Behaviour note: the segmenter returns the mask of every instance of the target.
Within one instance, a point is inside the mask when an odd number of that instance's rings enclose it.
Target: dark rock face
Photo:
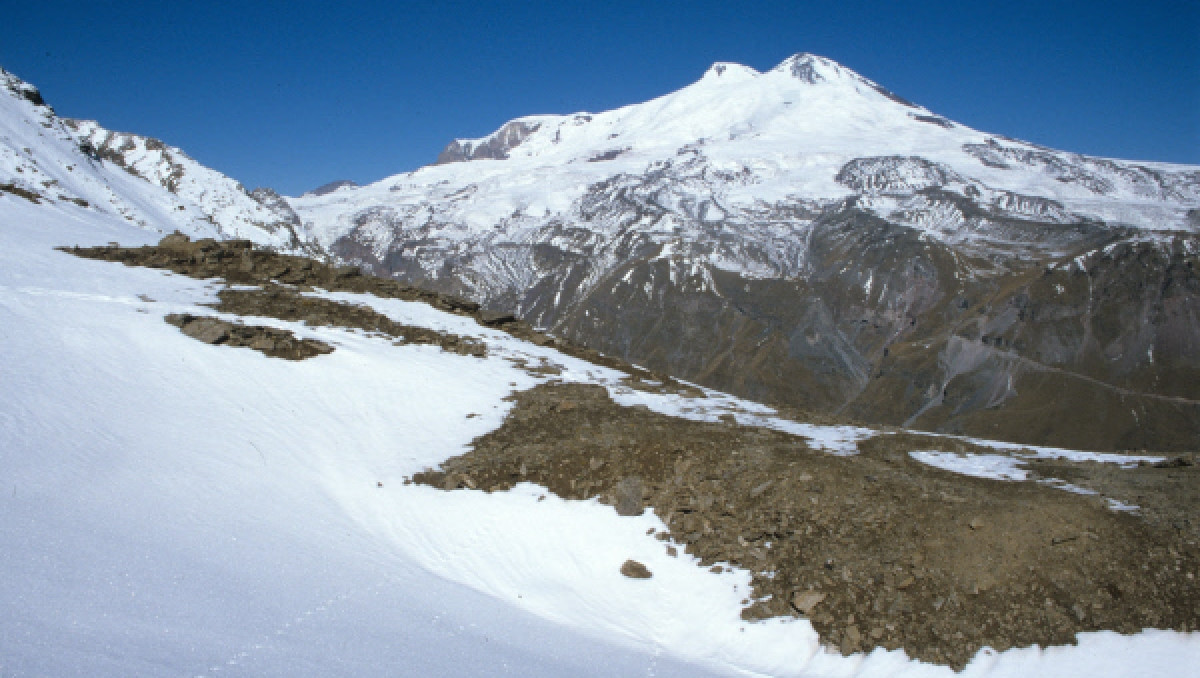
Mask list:
[[[838,182],[861,193],[907,193],[923,189],[942,186],[952,180],[963,180],[952,171],[935,163],[920,157],[887,156],[887,157],[859,158],[848,162],[836,176]]]
[[[293,227],[299,227],[301,222],[299,217],[283,197],[276,191],[268,187],[258,187],[249,192],[250,197],[275,213],[281,221]]]
[[[472,142],[456,140],[451,142],[439,155],[435,163],[437,165],[481,159],[504,159],[508,157],[508,152],[518,145],[539,128],[539,124],[520,121],[511,121],[482,143],[476,144]]]
[[[358,187],[357,183],[351,180],[335,180],[305,193],[304,195],[323,196],[346,187]]]
[[[790,60],[789,71],[792,76],[804,82],[811,84],[815,84],[824,80],[824,79],[814,65],[814,57],[807,54],[801,54],[794,57]]]
[[[20,90],[20,96],[36,106],[45,106],[45,102],[39,90],[35,87],[31,86],[27,86]]]
[[[36,86],[22,81],[4,69],[0,67],[0,81],[4,84],[5,88],[18,97],[27,101],[36,106],[45,108],[48,112],[52,113],[53,111],[46,103],[40,91]]]
[[[1120,243],[1083,256],[1001,278],[994,292],[971,299],[975,290],[962,290],[968,307],[956,310],[951,302],[934,311],[943,317],[956,317],[952,324],[920,326],[878,363],[872,382],[846,410],[851,413],[866,413],[922,428],[986,435],[1019,441],[1098,449],[1188,449],[1200,438],[1200,391],[1197,387],[1200,285],[1195,275],[1195,239],[1178,238],[1168,243]]]

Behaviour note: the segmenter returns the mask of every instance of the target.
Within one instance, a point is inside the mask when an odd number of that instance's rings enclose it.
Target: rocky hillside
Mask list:
[[[1200,445],[1200,283],[1195,274],[1200,241],[1200,168],[1093,158],[980,132],[950,121],[827,59],[801,53],[764,74],[736,64],[715,64],[697,83],[656,100],[603,113],[528,117],[509,122],[488,138],[454,140],[433,165],[368,186],[290,200],[309,235],[336,255],[373,271],[474,299],[489,308],[512,311],[538,327],[649,367],[742,395],[870,422],[1094,449],[1185,449]]]
[[[269,188],[250,192],[234,180],[193,160],[183,151],[152,138],[106,130],[96,122],[59,118],[34,86],[0,68],[0,193],[36,202],[68,202],[105,214],[115,214],[140,227],[167,233],[177,229],[187,233],[229,238],[246,238],[277,249],[316,253],[300,236],[298,218],[284,199]]]

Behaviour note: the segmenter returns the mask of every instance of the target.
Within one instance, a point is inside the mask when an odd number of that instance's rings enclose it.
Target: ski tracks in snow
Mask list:
[[[248,670],[243,665],[247,664],[257,656],[284,649],[276,646],[276,641],[292,634],[302,626],[310,626],[329,621],[330,613],[336,608],[355,595],[356,591],[350,590],[331,596],[294,616],[286,614],[286,620],[273,629],[260,636],[226,659],[212,664],[205,670],[194,674],[192,678],[207,678],[219,674],[229,675],[230,673],[240,671],[244,673]],[[369,590],[375,594],[381,590],[385,582],[381,581]],[[248,675],[257,675],[252,670]]]

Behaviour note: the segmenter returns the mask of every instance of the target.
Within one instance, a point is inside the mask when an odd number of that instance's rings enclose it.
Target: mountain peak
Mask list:
[[[801,52],[789,57],[772,70],[771,73],[783,73],[808,84],[816,84],[826,82],[844,82],[856,87],[865,86],[893,102],[909,108],[924,110],[915,104],[895,94],[886,88],[831,59],[805,52]]]
[[[856,74],[830,59],[802,51],[785,60],[776,67],[772,72],[784,72],[804,82],[811,84],[848,77],[856,77]]]
[[[704,74],[703,79],[718,78],[728,81],[736,79],[738,80],[757,77],[761,75],[758,71],[752,68],[741,64],[730,62],[715,62]]]
[[[23,99],[31,103],[35,106],[42,107],[49,111],[53,110],[46,103],[37,87],[23,80],[5,69],[0,68],[0,87],[7,89],[10,93],[18,98]]]
[[[329,194],[346,187],[354,188],[360,185],[351,180],[344,179],[342,180],[336,180],[322,185],[303,194],[305,196],[321,196]]]

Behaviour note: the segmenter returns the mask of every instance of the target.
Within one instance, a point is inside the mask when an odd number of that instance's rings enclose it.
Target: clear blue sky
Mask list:
[[[736,61],[763,71],[801,50],[827,56],[911,100],[969,126],[1072,151],[1115,157],[1200,164],[1200,2],[1189,1],[989,2],[653,2],[252,2],[27,2],[6,2],[0,14],[0,65],[37,85],[61,115],[96,119],[107,127],[161,138],[251,187],[265,184],[291,196],[340,177],[365,183],[430,163],[451,138],[481,136],[518,115],[603,110],[652,98],[694,82],[713,61]]]

